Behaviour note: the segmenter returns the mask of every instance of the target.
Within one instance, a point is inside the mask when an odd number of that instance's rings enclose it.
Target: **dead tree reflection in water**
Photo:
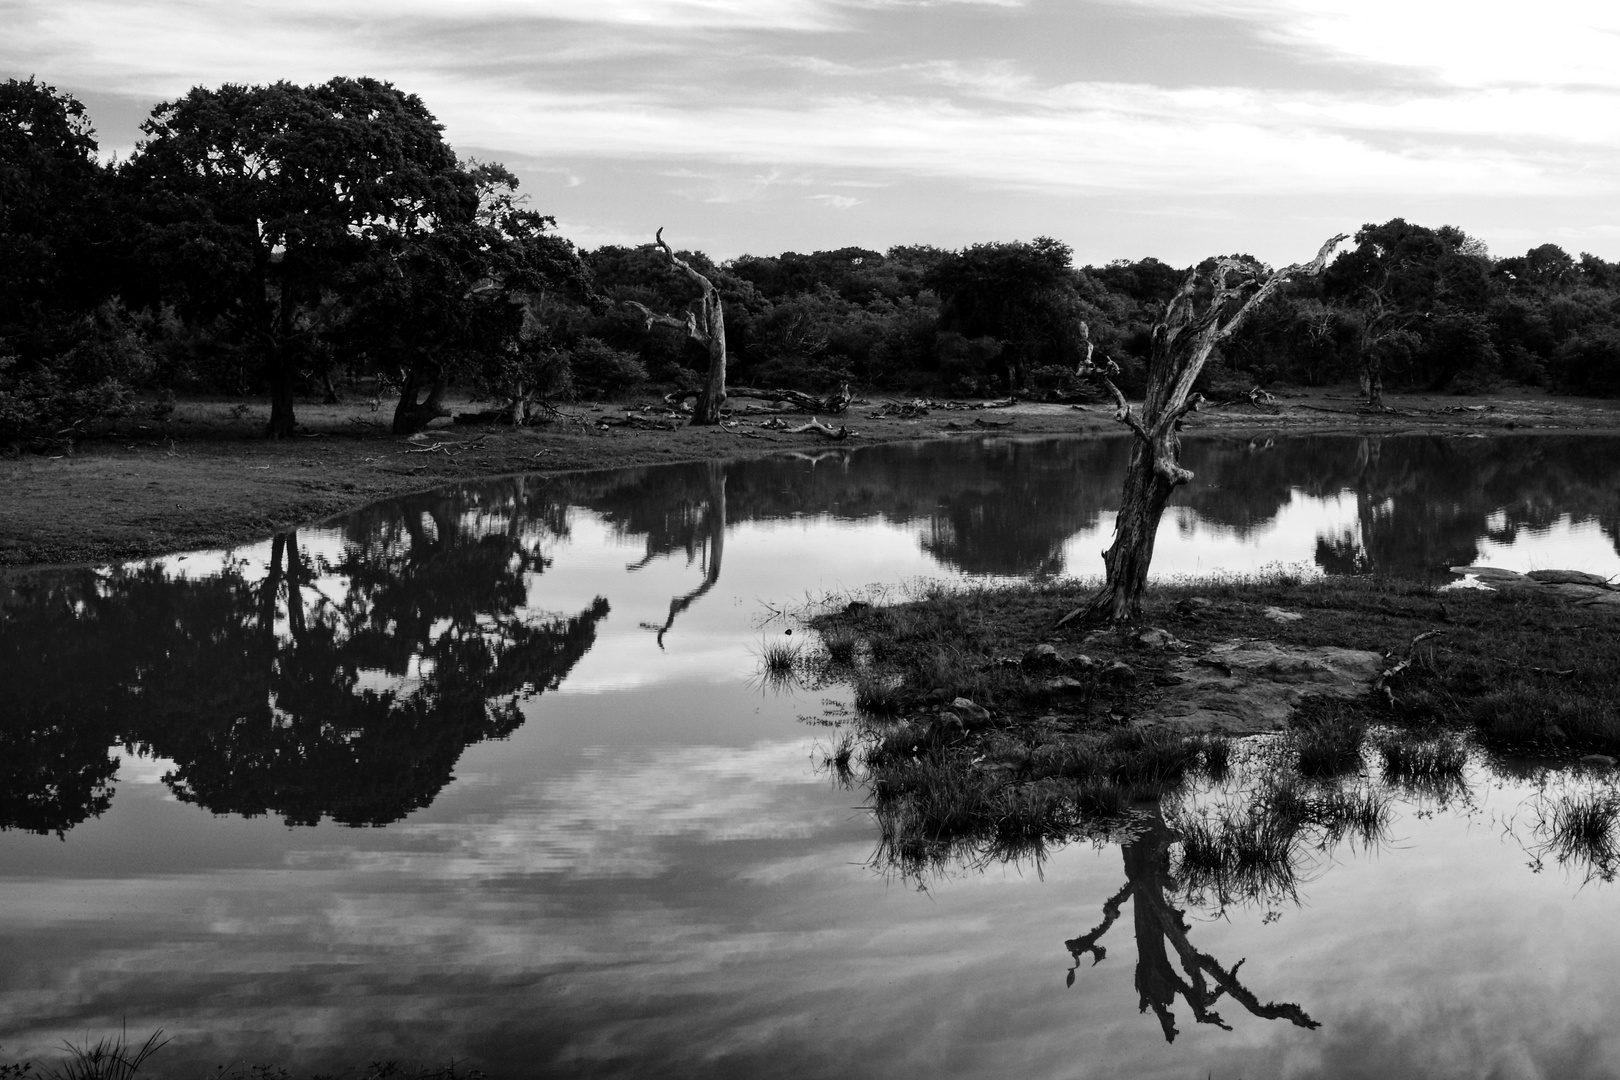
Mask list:
[[[698,558],[704,572],[703,579],[696,588],[671,600],[668,616],[663,624],[642,623],[641,628],[655,632],[658,646],[662,649],[665,635],[677,617],[710,591],[718,582],[722,566],[727,519],[726,508],[726,473],[723,463],[712,462],[707,464],[707,494],[704,507],[687,542],[688,559]],[[626,568],[631,571],[639,570],[650,562],[656,554],[651,554]]]
[[[1180,889],[1170,870],[1170,848],[1177,838],[1165,821],[1156,799],[1136,838],[1122,846],[1127,883],[1103,905],[1103,921],[1088,933],[1064,943],[1074,960],[1066,979],[1071,987],[1083,956],[1091,954],[1093,967],[1107,955],[1100,941],[1119,918],[1126,899],[1133,900],[1133,918],[1138,957],[1135,981],[1142,1013],[1151,1008],[1158,1018],[1167,1042],[1173,1042],[1178,1032],[1172,1007],[1178,994],[1184,998],[1196,1022],[1232,1030],[1212,1006],[1224,995],[1241,1004],[1249,1013],[1263,1019],[1285,1019],[1308,1030],[1321,1026],[1296,1003],[1261,1002],[1237,977],[1244,960],[1228,968],[1191,944],[1184,912],[1169,901]],[[1178,973],[1170,957],[1172,948],[1182,968]]]

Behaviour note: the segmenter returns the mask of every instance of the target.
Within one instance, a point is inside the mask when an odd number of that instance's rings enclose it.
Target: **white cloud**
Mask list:
[[[1463,6],[1452,0],[1107,0],[1123,7],[1156,9],[1201,17],[1224,16],[1252,23],[1262,36],[1280,45],[1338,59],[1408,68],[1454,85],[1475,87],[1530,84],[1620,86],[1620,9],[1609,0],[1547,0],[1531,5],[1518,0],[1476,0]]]

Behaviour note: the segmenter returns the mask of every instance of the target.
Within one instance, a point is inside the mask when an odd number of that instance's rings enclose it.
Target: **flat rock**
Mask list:
[[[1584,572],[1565,570],[1535,570],[1524,575],[1533,580],[1548,584],[1567,584],[1591,586],[1606,590],[1614,589],[1608,579],[1598,575]]]
[[[1045,643],[1032,646],[1022,655],[1022,665],[1027,668],[1055,667],[1060,663],[1060,658],[1054,646]]]
[[[1386,662],[1377,652],[1331,647],[1286,647],[1269,641],[1244,641],[1217,643],[1202,658],[1175,658],[1168,669],[1173,681],[1152,711],[1155,721],[1187,733],[1213,731],[1244,734],[1285,729],[1297,705],[1307,694],[1350,699],[1370,694]]]
[[[1537,594],[1556,597],[1573,602],[1590,601],[1608,594],[1607,588],[1583,584],[1558,582],[1540,584],[1535,590]]]
[[[1102,676],[1109,681],[1124,684],[1134,683],[1137,676],[1135,669],[1121,661],[1113,661],[1103,669]]]
[[[1302,620],[1304,616],[1299,613],[1288,611],[1274,606],[1270,606],[1263,609],[1262,613],[1265,618],[1280,623],[1288,623]]]
[[[1133,639],[1134,643],[1139,647],[1156,649],[1180,647],[1182,643],[1167,631],[1160,628],[1147,628],[1136,634]]]
[[[1493,567],[1475,566],[1454,566],[1450,568],[1452,573],[1471,575],[1482,581],[1490,582],[1505,581],[1525,581],[1525,575],[1512,571]]]
[[[949,704],[949,710],[959,716],[964,724],[969,728],[987,725],[991,722],[991,715],[989,710],[965,697],[957,697]]]

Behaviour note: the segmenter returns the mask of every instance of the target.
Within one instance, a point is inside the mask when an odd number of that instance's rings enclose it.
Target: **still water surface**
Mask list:
[[[917,887],[870,865],[876,835],[858,792],[837,788],[818,763],[830,690],[773,694],[756,679],[760,643],[784,628],[770,613],[836,592],[939,576],[998,579],[1096,570],[1127,448],[1122,441],[990,440],[481,484],[398,500],[249,548],[0,581],[0,1061],[52,1055],[64,1039],[161,1027],[176,1039],[159,1060],[173,1067],[267,1060],[312,1069],[372,1060],[469,1058],[496,1076],[1609,1076],[1620,1072],[1620,903],[1601,875],[1548,858],[1534,823],[1546,789],[1572,780],[1474,762],[1472,793],[1445,803],[1399,798],[1390,844],[1318,854],[1298,902],[1186,908],[1192,945],[1233,964],[1260,1001],[1296,1002],[1322,1026],[1310,1031],[1223,1002],[1228,1032],[1181,1012],[1174,1042],[1139,1005],[1130,918],[1104,936],[1108,956],[1066,987],[1067,941],[1096,926],[1133,865],[1118,844],[1072,845],[1035,866],[959,872]],[[1163,573],[1242,571],[1282,562],[1329,574],[1382,570],[1437,581],[1463,563],[1620,573],[1620,441],[1596,438],[1323,438],[1188,444],[1196,480],[1166,516],[1155,565]]]

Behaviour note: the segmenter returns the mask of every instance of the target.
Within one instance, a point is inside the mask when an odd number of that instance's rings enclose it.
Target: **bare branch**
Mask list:
[[[1282,285],[1296,277],[1311,277],[1321,273],[1338,245],[1348,238],[1348,234],[1340,233],[1324,242],[1315,258],[1308,263],[1294,264],[1273,272],[1266,279],[1235,314],[1221,327],[1216,336],[1218,340],[1224,340],[1236,332],[1251,313]]]
[[[687,275],[707,294],[715,291],[715,287],[708,278],[699,272],[684,260],[675,255],[672,249],[662,238],[662,226],[655,233],[655,243],[666,255],[672,264]]]
[[[620,305],[633,309],[640,314],[645,321],[645,328],[649,330],[655,325],[659,325],[684,330],[690,338],[702,344],[707,344],[708,337],[698,325],[696,317],[690,312],[686,312],[684,320],[673,316],[653,312],[643,304],[632,300],[621,300]]]

